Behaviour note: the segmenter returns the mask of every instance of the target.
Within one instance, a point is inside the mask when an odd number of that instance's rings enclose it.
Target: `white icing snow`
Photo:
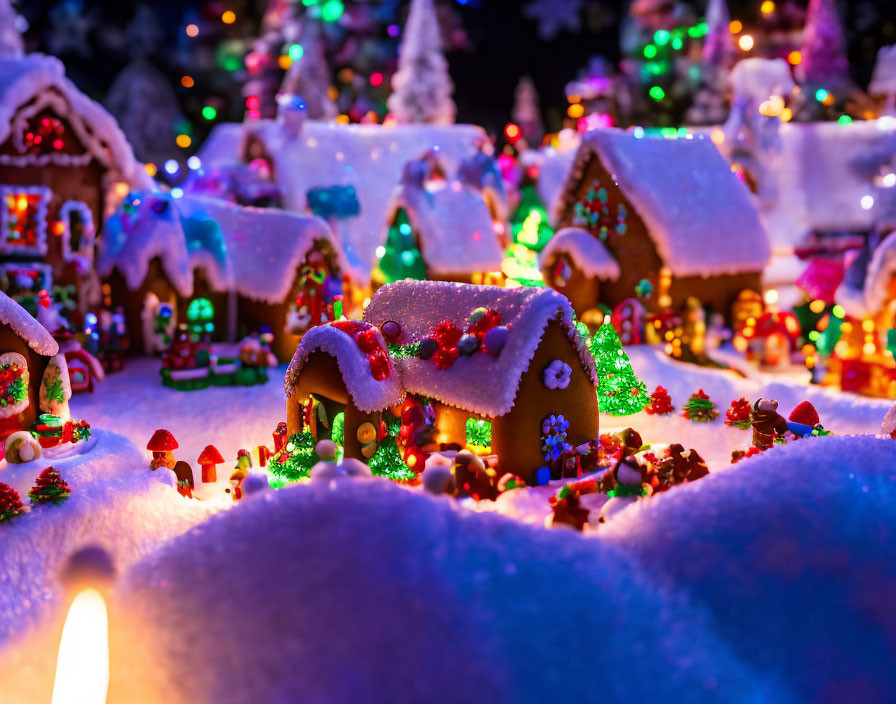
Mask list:
[[[51,357],[57,354],[59,350],[57,343],[45,328],[23,308],[6,294],[0,290],[0,323],[7,325],[36,352],[44,356]]]
[[[554,221],[571,208],[573,195],[581,180],[581,172],[596,155],[644,222],[663,262],[677,276],[699,275],[706,276],[761,271],[769,261],[770,251],[767,236],[748,190],[731,171],[727,163],[710,140],[642,138],[617,130],[599,129],[586,133],[565,184],[563,194],[555,206]]]
[[[581,271],[588,277],[615,280],[620,276],[620,268],[618,264],[599,239],[587,231],[580,228],[570,227],[561,229],[549,240],[539,257],[540,264],[544,266],[553,257],[560,254],[567,254]]]
[[[429,273],[439,275],[500,271],[503,255],[488,208],[481,193],[456,181],[439,183],[434,187],[403,184],[396,189],[384,227],[382,241],[385,242],[387,231],[397,209],[404,208],[414,232],[418,235],[421,252]]]
[[[298,269],[316,241],[325,240],[333,246],[338,265],[345,271],[348,266],[341,248],[326,223],[318,217],[300,215],[281,210],[241,206],[216,198],[201,196],[185,196],[177,200],[161,193],[142,193],[137,215],[129,220],[119,212],[107,220],[106,232],[99,245],[97,269],[100,276],[107,276],[116,268],[121,272],[128,287],[135,290],[144,281],[152,258],[158,257],[171,283],[183,297],[192,296],[194,268],[204,269],[212,288],[219,291],[232,288],[246,297],[271,303],[283,303],[296,278]],[[165,200],[169,205],[161,215],[152,210],[153,201]]]
[[[353,338],[345,332],[328,324],[313,327],[303,335],[286,373],[284,385],[287,397],[291,396],[294,384],[304,365],[314,351],[321,350],[335,358],[347,390],[356,406],[361,410],[367,412],[379,411],[402,402],[405,395],[397,372],[393,364],[389,362],[389,375],[380,382],[373,378],[367,354],[361,351]],[[386,346],[381,334],[377,331],[377,339],[385,352]]]
[[[66,78],[63,63],[54,57],[35,53],[19,57],[5,55],[0,57],[0,144],[8,139],[13,126],[14,117],[22,106],[40,96],[58,94],[72,107],[71,115],[62,114],[62,118],[75,117],[70,122],[77,135],[95,158],[133,188],[152,188],[152,181],[142,166],[135,158],[129,144],[114,118],[101,106],[82,93]]]
[[[536,352],[548,323],[558,321],[564,327],[579,355],[583,368],[594,383],[595,373],[593,360],[574,326],[572,308],[564,296],[548,288],[523,288],[510,289],[435,281],[412,281],[407,280],[386,285],[377,291],[364,313],[364,320],[379,326],[388,321],[397,321],[402,328],[398,344],[410,344],[431,336],[440,322],[449,320],[463,330],[471,313],[480,307],[496,310],[501,316],[500,324],[509,327],[507,343],[497,358],[481,350],[468,357],[460,356],[448,370],[439,370],[431,359],[425,360],[414,357],[398,357],[394,362],[406,391],[428,397],[488,417],[499,417],[509,412],[514,405],[520,381]]]
[[[198,155],[206,167],[238,163],[242,155],[240,149],[249,135],[256,135],[274,161],[275,179],[284,192],[284,208],[301,213],[307,212],[307,191],[313,188],[346,185],[354,186],[361,210],[358,216],[336,219],[332,224],[350,264],[360,277],[368,279],[376,260],[375,249],[381,245],[392,191],[399,184],[405,164],[434,148],[448,173],[454,173],[461,161],[477,151],[477,143],[486,137],[481,128],[470,125],[406,125],[390,127],[378,125],[340,125],[309,120],[304,124],[301,136],[293,138],[278,121],[258,120],[244,125],[221,125],[216,128]]]

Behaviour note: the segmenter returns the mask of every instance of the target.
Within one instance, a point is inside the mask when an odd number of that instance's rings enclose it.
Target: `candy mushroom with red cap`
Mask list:
[[[203,483],[211,483],[216,482],[216,465],[225,461],[216,447],[212,445],[208,445],[204,449],[197,460],[201,468],[201,479]]]
[[[156,470],[162,467],[173,469],[176,462],[173,451],[179,447],[178,443],[170,431],[163,429],[158,429],[153,435],[146,447],[146,449],[152,452],[153,456],[150,466],[151,470]]]

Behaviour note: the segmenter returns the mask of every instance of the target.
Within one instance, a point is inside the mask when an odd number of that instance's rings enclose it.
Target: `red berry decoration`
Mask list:
[[[9,521],[23,514],[25,510],[18,493],[11,487],[4,483],[0,483],[0,522],[4,522]]]
[[[441,370],[446,370],[452,367],[459,355],[457,347],[441,347],[431,356],[437,368]]]
[[[650,400],[648,404],[645,408],[646,413],[650,415],[666,415],[672,413],[675,409],[671,402],[671,399],[666,389],[661,386],[657,386],[655,390],[650,396]]]
[[[439,344],[442,348],[451,348],[456,347],[462,335],[462,331],[453,323],[449,321],[443,321],[437,325],[433,337]]]

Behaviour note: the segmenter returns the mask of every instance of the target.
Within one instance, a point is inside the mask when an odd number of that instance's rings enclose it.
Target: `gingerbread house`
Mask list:
[[[503,232],[503,225],[494,221],[483,191],[459,179],[447,179],[438,164],[423,159],[407,163],[401,184],[394,191],[388,208],[381,245],[377,251],[380,273],[385,275],[389,256],[405,259],[405,251],[387,251],[391,248],[398,250],[405,246],[416,256],[418,250],[421,258],[420,276],[407,277],[474,283],[490,282],[501,270],[503,250],[496,227]],[[399,263],[395,269],[400,275],[394,278],[406,278],[407,268]]]
[[[115,121],[101,106],[85,96],[66,78],[62,62],[52,57],[32,53],[24,56],[0,55],[0,248],[0,287],[36,315],[39,290],[56,291],[74,301],[82,314],[100,295],[92,272],[95,240],[105,215],[118,204],[131,187],[150,188],[151,181]]]
[[[183,322],[201,337],[232,341],[267,326],[274,334],[274,352],[283,362],[289,359],[305,329],[332,316],[332,302],[341,296],[348,268],[341,247],[324,221],[314,216],[302,216],[280,210],[244,207],[215,198],[196,196],[173,197],[159,192],[131,193],[123,205],[106,223],[106,234],[98,250],[97,270],[107,287],[107,304],[123,307],[135,348],[151,352],[166,346],[157,338],[169,336],[176,325]]]
[[[598,437],[598,415],[594,362],[575,326],[572,308],[566,298],[547,288],[505,288],[434,281],[403,281],[380,287],[365,311],[364,322],[333,323],[313,329],[302,339],[285,379],[289,433],[302,429],[304,400],[315,395],[330,403],[330,415],[345,406],[345,456],[362,458],[352,430],[410,396],[426,404],[432,417],[435,442],[441,446],[467,447],[471,425],[490,428],[490,446],[497,459],[499,473],[512,472],[534,485],[539,468],[545,465],[545,433],[553,433],[559,428],[572,448]]]
[[[618,130],[600,129],[585,133],[552,216],[557,226],[584,228],[602,247],[586,246],[580,233],[555,244],[540,261],[546,282],[572,300],[578,313],[602,303],[611,308],[635,294],[637,285],[644,291],[646,281],[654,291],[653,304],[663,298],[663,305],[680,306],[691,295],[725,315],[741,290],[759,288],[761,272],[771,258],[767,237],[747,188],[736,177],[710,140],[649,138]],[[567,263],[569,272],[558,266],[559,261]],[[610,266],[607,254],[617,265]]]
[[[47,400],[43,384],[52,360],[54,369],[52,381],[60,380],[60,394],[64,393],[67,380],[62,378],[61,371],[65,366],[64,359],[58,358],[58,345],[46,329],[23,308],[4,293],[0,291],[0,440],[15,431],[30,429]]]
[[[377,249],[383,245],[384,224],[388,221],[392,192],[400,184],[405,165],[428,150],[435,150],[447,172],[455,173],[463,161],[475,155],[486,136],[482,128],[471,125],[397,125],[357,124],[347,125],[308,120],[297,131],[285,120],[261,119],[237,125],[223,124],[215,128],[198,153],[206,172],[210,173],[242,163],[256,165],[271,178],[279,189],[283,208],[300,213],[310,211],[309,194],[322,189],[340,188],[352,190],[355,202],[350,210],[329,217],[328,221],[341,243],[348,262],[360,279],[369,280],[378,260]]]

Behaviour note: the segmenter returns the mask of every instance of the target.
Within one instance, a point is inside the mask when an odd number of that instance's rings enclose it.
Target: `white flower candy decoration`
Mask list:
[[[546,366],[543,373],[543,382],[546,388],[554,390],[557,389],[565,389],[569,385],[572,369],[569,365],[558,359],[555,359]]]

